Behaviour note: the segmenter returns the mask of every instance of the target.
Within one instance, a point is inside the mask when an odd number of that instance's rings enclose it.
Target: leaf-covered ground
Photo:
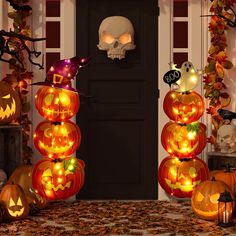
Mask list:
[[[217,226],[215,222],[209,222],[201,220],[193,214],[189,202],[182,202],[182,203],[162,201],[78,201],[74,202],[58,202],[50,203],[46,209],[42,210],[35,216],[31,216],[26,219],[9,223],[0,223],[0,236],[8,235],[11,236],[17,235],[34,236],[47,236],[51,235],[55,236],[60,235],[66,236],[99,235],[168,235],[172,236],[177,235],[207,235],[211,236],[222,235],[236,235],[236,226],[226,229],[222,229]]]

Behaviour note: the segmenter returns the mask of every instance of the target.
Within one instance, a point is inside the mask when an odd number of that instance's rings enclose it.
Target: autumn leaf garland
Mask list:
[[[22,103],[21,116],[17,122],[22,126],[23,148],[23,160],[26,162],[31,159],[32,155],[32,149],[29,145],[30,135],[30,129],[31,122],[29,118],[30,104],[28,97],[29,89],[29,85],[32,81],[33,76],[33,72],[28,71],[20,68],[18,61],[12,56],[11,60],[12,62],[9,67],[12,71],[11,70],[11,74],[7,74],[3,80],[9,83],[16,91],[18,93]],[[27,36],[31,36],[31,31],[30,27],[27,23],[27,20],[31,14],[30,10],[15,10],[8,13],[8,17],[13,20],[13,32]],[[9,43],[9,48],[13,50],[19,50],[20,54],[20,59],[25,66],[26,61],[24,53],[22,50],[22,43],[17,38],[13,38]],[[17,3],[22,5],[27,4],[31,1],[29,0],[19,0]]]
[[[211,44],[208,53],[209,54],[207,60],[208,63],[205,67],[205,73],[203,77],[205,96],[209,101],[209,107],[206,112],[212,116],[212,126],[213,124],[212,135],[208,141],[213,144],[215,143],[217,135],[217,131],[223,123],[222,118],[218,115],[217,110],[220,108],[225,107],[229,105],[231,100],[230,96],[225,90],[227,88],[224,82],[224,69],[231,69],[233,66],[232,62],[228,59],[226,53],[227,43],[226,32],[229,28],[227,22],[224,18],[231,19],[234,17],[233,13],[229,10],[236,2],[236,0],[213,0],[210,8],[210,12],[212,13],[211,19],[209,23],[209,30],[211,38]]]

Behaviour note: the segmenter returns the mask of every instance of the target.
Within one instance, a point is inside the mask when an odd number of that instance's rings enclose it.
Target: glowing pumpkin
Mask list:
[[[162,131],[161,137],[161,141],[164,148],[170,155],[173,155],[179,158],[193,157],[201,153],[204,148],[206,144],[206,126],[202,123],[200,123],[200,128],[198,132],[189,132],[186,125],[182,125],[174,122],[168,122],[164,127]]]
[[[232,198],[234,199],[234,196],[228,185],[221,181],[215,180],[215,178],[212,178],[212,180],[208,180],[201,183],[198,186],[193,192],[191,201],[192,207],[192,209],[196,215],[203,219],[210,220],[216,220],[218,217],[218,200],[220,196],[220,193],[224,192],[225,190],[231,193]],[[220,214],[222,214],[223,210],[223,206],[220,209]],[[235,203],[234,206],[235,208]]]
[[[9,220],[15,220],[24,218],[28,216],[29,210],[29,206],[26,198],[22,189],[19,185],[15,184],[7,184],[2,190],[0,194],[0,200],[2,200],[3,201],[5,205],[5,210],[6,208],[4,215],[4,219]]]
[[[32,186],[32,174],[34,166],[33,166],[30,162],[25,165],[22,165],[16,168],[10,177],[8,181],[8,183],[12,183],[13,182],[21,186],[27,199],[27,203],[28,201],[30,208],[30,212],[32,207],[33,208],[35,212],[35,209],[42,209],[47,205],[47,201],[35,192],[35,191]]]
[[[80,144],[81,139],[81,135],[79,127],[71,121],[67,121],[59,123],[55,123],[50,121],[44,121],[39,123],[35,130],[34,137],[34,144],[37,149],[41,154],[50,158],[64,158],[74,153]]]
[[[236,172],[230,169],[229,165],[226,169],[227,170],[223,170],[211,171],[210,173],[210,177],[215,177],[216,180],[218,180],[222,181],[228,185],[233,193],[234,193],[235,196],[236,194]]]
[[[7,124],[18,118],[20,114],[21,106],[20,99],[15,91],[12,89],[11,85],[3,81],[0,81],[0,124]]]
[[[55,88],[45,86],[41,88],[40,88],[37,93],[35,97],[35,104],[37,109],[40,114],[41,115],[48,120],[55,121],[64,121],[69,119],[73,117],[78,111],[80,104],[79,96],[78,93],[63,89]]]
[[[205,162],[199,158],[195,157],[190,159],[183,159],[181,160],[175,157],[171,156],[163,159],[159,167],[158,172],[158,180],[162,188],[169,194],[179,198],[191,198],[193,190],[198,186],[201,182],[209,179],[209,173],[208,168]]]
[[[76,194],[80,189],[83,185],[84,181],[84,162],[75,158],[69,158],[62,160],[52,160],[45,158],[36,163],[33,171],[32,180],[33,186],[36,192],[43,197],[48,200],[54,200],[65,199]]]
[[[203,115],[204,109],[204,102],[202,96],[195,92],[194,91],[186,93],[181,93],[174,91],[169,91],[164,98],[163,107],[166,114],[171,120],[185,124],[194,122],[199,120],[202,115]]]

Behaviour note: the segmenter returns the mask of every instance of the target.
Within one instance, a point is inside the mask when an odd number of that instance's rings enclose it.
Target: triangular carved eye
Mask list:
[[[203,194],[199,192],[198,192],[196,197],[196,201],[200,202],[203,201],[204,197],[205,198]]]
[[[17,202],[17,206],[22,206],[22,202],[20,197],[19,197]]]
[[[9,207],[15,206],[16,205],[12,198],[10,198]]]
[[[47,94],[45,98],[44,97],[44,101],[47,106],[51,105],[54,98],[54,94]]]
[[[52,177],[52,172],[50,168],[47,169],[43,172],[42,177]]]
[[[8,94],[4,96],[1,98],[8,99],[10,98],[10,94]]]

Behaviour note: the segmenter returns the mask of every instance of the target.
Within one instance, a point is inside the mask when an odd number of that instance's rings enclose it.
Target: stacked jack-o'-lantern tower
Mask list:
[[[44,82],[34,83],[37,85],[41,85],[35,97],[35,103],[38,111],[46,120],[42,121],[36,128],[34,135],[34,143],[37,150],[45,157],[36,163],[32,176],[32,183],[36,192],[48,200],[55,200],[64,199],[76,194],[80,189],[84,182],[84,163],[83,161],[71,156],[80,145],[81,135],[79,127],[69,119],[76,115],[78,111],[80,103],[78,91],[71,87],[71,81],[75,76],[79,68],[89,63],[89,58],[74,57],[70,59],[61,60],[55,63],[50,69]]]
[[[202,123],[198,121],[203,114],[204,110],[204,102],[202,97],[196,92],[191,90],[196,86],[198,79],[200,73],[194,69],[192,62],[184,62],[179,70],[175,65],[172,65],[172,70],[166,73],[164,77],[164,82],[171,84],[171,80],[177,83],[177,88],[168,92],[165,97],[163,107],[166,114],[171,120],[163,128],[161,136],[161,141],[164,148],[170,155],[161,161],[158,171],[158,180],[162,188],[169,194],[178,198],[191,198],[193,191],[201,181],[206,181],[209,177],[209,171],[205,162],[196,156],[201,153],[206,144],[206,126]],[[179,75],[179,79],[174,78]]]

